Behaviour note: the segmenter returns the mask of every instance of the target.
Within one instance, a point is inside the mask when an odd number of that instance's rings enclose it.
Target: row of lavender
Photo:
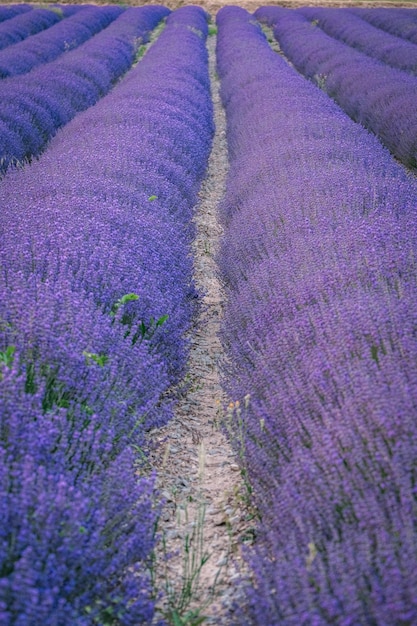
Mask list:
[[[0,78],[14,76],[28,72],[38,65],[52,61],[61,54],[75,48],[107,26],[120,15],[122,11],[114,7],[101,7],[93,6],[81,7],[74,5],[79,10],[67,18],[60,21],[53,26],[0,51]]]
[[[351,7],[350,11],[374,26],[393,35],[410,41],[417,44],[417,14],[414,9],[396,8],[386,9],[388,8],[378,8],[368,9],[356,7]]]
[[[32,6],[25,4],[14,4],[16,5],[4,6],[0,6],[0,22],[2,22],[15,17],[18,15],[32,10]]]
[[[5,170],[13,163],[19,163],[39,154],[51,137],[78,113],[93,105],[112,88],[115,83],[131,66],[135,59],[139,44],[148,40],[149,33],[168,12],[166,8],[156,5],[123,10],[115,6],[102,9],[104,19],[112,22],[109,26],[81,45],[49,63],[45,63],[24,75],[7,78],[1,81],[0,100],[0,172]]]
[[[356,49],[389,65],[405,71],[417,73],[417,38],[415,43],[389,33],[374,26],[360,17],[361,14],[352,13],[349,9],[340,9],[317,7],[305,7],[298,10],[308,20],[332,37],[343,42]],[[415,19],[409,18],[405,21],[412,26],[417,33],[417,11]]]
[[[218,69],[226,114],[230,165],[226,196],[221,209],[225,235],[219,259],[228,299],[222,334],[228,358],[224,376],[228,395],[239,402],[230,420],[260,515],[257,542],[247,556],[252,574],[246,590],[246,606],[236,607],[236,624],[337,626],[417,624],[417,466],[416,462],[417,432],[417,346],[415,324],[417,309],[416,254],[417,229],[415,215],[417,185],[372,135],[351,121],[322,91],[304,79],[270,48],[262,32],[243,9],[228,7],[218,13]]]
[[[28,12],[23,12],[8,20],[0,22],[0,50],[18,42],[26,38],[52,26],[60,21],[62,17],[62,13],[57,11],[46,9],[36,9]]]
[[[417,77],[407,72],[402,71],[345,44],[326,34],[320,27],[320,21],[311,23],[300,11],[273,7],[262,7],[255,12],[255,17],[273,28],[274,34],[282,50],[286,56],[301,73],[318,84],[355,120],[376,134],[394,155],[408,166],[417,167]],[[310,10],[305,10],[306,15],[311,16]]]
[[[0,623],[11,625],[77,626],[99,624],[151,624],[155,612],[149,567],[158,512],[152,479],[144,477],[139,462],[150,429],[165,423],[171,417],[173,397],[168,393],[184,374],[188,345],[184,337],[199,301],[192,280],[190,245],[193,234],[192,211],[208,157],[213,130],[205,41],[207,22],[203,9],[188,7],[170,14],[165,29],[142,60],[111,93],[68,125],[55,137],[40,159],[24,169],[9,171],[0,183],[0,226],[2,241],[0,264],[0,393],[2,400],[0,427]]]

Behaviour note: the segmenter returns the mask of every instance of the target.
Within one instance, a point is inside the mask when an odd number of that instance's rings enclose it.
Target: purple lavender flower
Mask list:
[[[18,15],[32,10],[32,7],[30,5],[22,4],[17,4],[19,5],[3,6],[0,7],[0,22],[2,22],[17,16]]]
[[[380,30],[346,9],[333,9],[306,7],[299,10],[305,17],[329,35],[370,56],[380,60],[389,65],[405,71],[417,73],[417,46],[410,42]]]
[[[255,14],[260,20],[266,20],[274,29],[274,33],[285,55],[302,74],[314,81],[330,96],[355,120],[376,134],[395,156],[408,166],[415,167],[416,162],[417,125],[416,127],[417,78],[369,57],[330,37],[303,17],[301,13],[278,7],[266,7],[258,10]]]
[[[21,12],[15,16],[0,23],[0,49],[5,48],[22,40],[31,35],[48,28],[54,24],[59,22],[61,18],[57,12],[51,10],[38,8],[34,10]]]
[[[25,73],[46,62],[50,63],[61,54],[75,48],[107,26],[122,13],[118,7],[100,7],[92,6],[87,8],[75,7],[82,10],[77,11],[70,17],[59,22],[49,29],[32,36],[10,47],[0,51],[0,77],[3,78]]]
[[[51,626],[114,624],[136,626],[153,622],[155,597],[150,570],[159,506],[153,478],[145,478],[141,460],[147,449],[149,431],[167,422],[173,413],[174,389],[186,371],[189,331],[198,300],[192,278],[191,243],[194,231],[192,217],[200,183],[205,171],[213,132],[212,109],[205,42],[208,26],[204,10],[188,6],[169,15],[164,31],[135,68],[92,108],[79,115],[54,138],[40,159],[23,168],[9,169],[0,188],[2,248],[0,252],[0,395],[3,401],[0,417],[0,619],[9,624],[47,624]],[[151,21],[169,11],[159,7],[132,8]]]
[[[124,11],[119,7],[111,7],[107,10],[114,15],[121,14],[106,29],[80,46],[52,62],[39,66],[24,76],[16,76],[3,80],[0,98],[0,120],[8,129],[7,137],[0,136],[0,171],[5,171],[10,164],[24,161],[38,154],[60,127],[72,119],[76,114],[94,104],[113,87],[115,82],[131,67],[140,41],[146,41],[149,33],[167,13],[169,9],[157,5],[149,7],[133,8]],[[11,133],[15,134],[13,144],[11,140]]]
[[[414,623],[417,619],[415,592],[417,563],[415,476],[416,472],[417,347],[415,329],[417,287],[414,258],[417,184],[372,135],[350,120],[322,91],[296,73],[282,57],[273,52],[249,14],[237,7],[227,7],[218,12],[218,68],[223,102],[226,108],[230,170],[221,216],[225,231],[219,261],[228,297],[222,337],[228,356],[223,379],[229,397],[240,402],[229,417],[235,444],[242,457],[242,468],[251,486],[260,517],[255,546],[246,552],[251,578],[245,585],[246,605],[236,607],[233,624],[338,625]]]
[[[376,27],[393,35],[410,41],[415,44],[417,43],[417,17],[414,11],[401,8],[373,8],[372,10],[353,7],[348,10]]]

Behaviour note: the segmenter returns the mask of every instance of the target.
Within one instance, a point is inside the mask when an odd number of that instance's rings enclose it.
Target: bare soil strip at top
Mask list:
[[[192,341],[189,363],[189,392],[179,403],[175,418],[155,435],[158,446],[152,462],[158,473],[158,484],[167,502],[159,530],[165,538],[165,552],[172,555],[163,566],[163,554],[158,554],[157,587],[164,589],[168,581],[170,594],[175,597],[169,609],[166,605],[160,609],[173,620],[173,612],[185,615],[191,610],[207,617],[204,623],[223,624],[224,616],[236,593],[234,585],[238,576],[235,565],[240,561],[239,551],[240,539],[247,525],[243,484],[234,453],[219,426],[224,400],[219,378],[219,362],[222,356],[222,349],[218,335],[222,312],[223,296],[214,259],[222,232],[217,220],[217,205],[224,194],[226,173],[228,168],[225,115],[220,101],[218,80],[215,71],[215,36],[210,36],[208,42],[212,91],[215,113],[216,132],[206,178],[200,192],[200,201],[195,218],[197,234],[194,244],[195,268],[195,279],[198,289],[205,294],[202,309]],[[181,593],[194,574],[199,574],[199,580],[189,586],[190,604],[181,601]],[[191,612],[184,623],[193,624]]]

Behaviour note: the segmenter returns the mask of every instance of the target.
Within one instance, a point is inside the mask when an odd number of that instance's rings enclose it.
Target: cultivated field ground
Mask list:
[[[417,10],[412,2],[241,2],[233,5],[212,0],[191,5],[170,0],[166,3],[0,3],[0,626],[416,626],[417,616]]]

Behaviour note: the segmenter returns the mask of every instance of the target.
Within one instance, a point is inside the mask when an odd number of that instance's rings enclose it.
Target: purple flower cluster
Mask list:
[[[0,624],[11,625],[36,625],[59,626],[105,624],[120,624],[132,626],[150,623],[153,615],[152,585],[144,570],[154,543],[154,527],[158,511],[154,504],[154,491],[151,479],[135,477],[133,453],[128,447],[116,457],[105,426],[97,416],[84,410],[43,409],[39,392],[30,395],[27,390],[27,378],[18,373],[18,368],[3,367],[0,388],[2,401],[0,430]]]
[[[129,69],[134,61],[139,42],[146,41],[149,33],[168,12],[166,8],[156,5],[125,10],[115,6],[106,8],[107,14],[120,15],[107,28],[80,46],[52,62],[42,65],[25,75],[8,78],[1,81],[0,104],[0,172],[5,171],[11,163],[21,162],[40,153],[49,139],[79,112],[94,104],[113,87],[114,83]]]
[[[223,102],[226,107],[230,170],[221,212],[225,233],[219,260],[228,298],[222,334],[228,357],[224,375],[227,392],[234,401],[241,401],[230,420],[260,515],[257,542],[248,554],[251,574],[246,606],[236,607],[238,624],[337,626],[417,624],[417,462],[417,341],[415,325],[417,310],[417,286],[415,266],[417,184],[372,135],[351,121],[322,91],[301,77],[269,47],[261,31],[243,9],[228,7],[218,13],[218,68]]]
[[[120,15],[121,10],[111,6],[105,7],[91,6],[76,12],[70,17],[59,22],[49,29],[32,36],[13,46],[0,51],[0,79],[28,72],[37,66],[47,62],[51,62],[61,54],[75,48],[107,26]]]
[[[362,52],[369,56],[374,57],[389,65],[405,71],[417,73],[417,45],[380,30],[346,9],[323,8],[317,7],[305,7],[298,10],[308,19],[329,35]]]
[[[58,12],[48,9],[35,9],[31,11],[20,13],[14,17],[1,23],[0,24],[0,50],[18,42],[32,35],[50,27],[54,24],[60,21],[61,18]]]
[[[381,29],[391,34],[403,38],[417,45],[417,14],[414,10],[393,8],[382,8],[364,9],[355,7],[348,10],[376,27]]]
[[[193,234],[192,216],[199,186],[206,167],[213,132],[212,109],[205,43],[207,32],[206,14],[198,7],[187,7],[170,14],[162,33],[143,58],[105,98],[73,120],[53,140],[40,159],[25,168],[9,170],[0,187],[2,247],[0,253],[0,395],[3,401],[0,416],[0,624],[58,626],[119,624],[129,626],[152,623],[154,601],[148,568],[158,513],[152,479],[141,477],[140,452],[146,450],[147,431],[168,421],[175,398],[171,390],[185,373],[188,344],[186,338],[198,300],[192,277],[190,246]],[[156,7],[143,7],[132,11],[160,12]]]
[[[275,7],[263,7],[255,12],[256,18],[273,26],[275,35],[283,52],[300,72],[317,83],[355,120],[376,134],[394,155],[408,166],[417,167],[417,78],[369,57],[334,39],[312,24],[297,11]]]
[[[18,15],[29,11],[33,9],[30,5],[22,4],[17,4],[19,5],[0,6],[0,22],[10,19]]]

